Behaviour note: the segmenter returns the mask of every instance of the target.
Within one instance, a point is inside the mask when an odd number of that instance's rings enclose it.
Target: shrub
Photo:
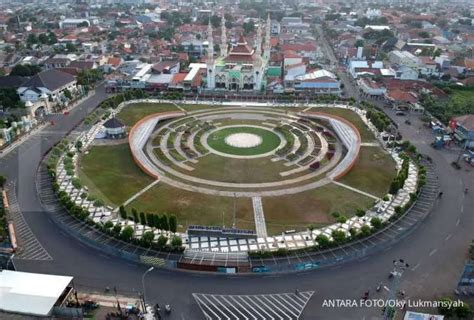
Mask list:
[[[127,219],[128,214],[124,206],[122,204],[119,208],[119,213],[121,218],[123,219]]]
[[[164,249],[168,241],[168,238],[166,236],[162,235],[160,235],[157,241],[157,245],[160,250]]]
[[[366,213],[365,210],[361,209],[356,209],[356,215],[357,217],[361,217],[365,216]]]
[[[120,235],[122,239],[126,241],[130,241],[132,239],[134,232],[133,228],[131,226],[127,226],[122,230]]]
[[[372,233],[372,229],[367,225],[363,225],[360,229],[361,235],[365,237],[370,235]]]
[[[95,207],[99,207],[104,206],[104,202],[102,200],[98,199],[96,200],[95,200],[93,204]]]
[[[338,212],[334,212],[330,214],[332,215],[332,216],[337,219],[340,215],[340,213]]]
[[[83,188],[82,187],[82,185],[79,179],[77,178],[73,178],[71,181],[71,182],[74,187],[74,188],[79,189]]]
[[[174,235],[173,237],[172,235],[171,241],[171,245],[173,249],[177,249],[181,247],[182,247],[182,241],[181,237]]]
[[[109,230],[113,228],[114,226],[113,222],[109,220],[110,221],[108,221],[104,224],[104,228],[107,230]]]
[[[330,241],[329,239],[326,235],[320,234],[315,239],[318,244],[320,248],[326,248],[330,245]]]
[[[343,224],[347,221],[347,217],[343,215],[339,215],[341,216],[337,217],[336,221],[339,223]]]
[[[86,194],[88,193],[83,192],[82,194],[81,192],[80,198],[82,199],[86,199],[88,195]]]
[[[331,234],[335,242],[340,244],[345,242],[347,240],[346,237],[346,233],[344,231],[340,230],[333,230]]]
[[[148,246],[152,246],[151,245],[154,239],[155,234],[151,231],[147,231],[144,233],[143,234],[141,239],[144,244]]]
[[[376,217],[373,217],[370,221],[370,225],[371,223],[372,227],[376,229],[380,229],[381,228],[383,224],[380,218]]]

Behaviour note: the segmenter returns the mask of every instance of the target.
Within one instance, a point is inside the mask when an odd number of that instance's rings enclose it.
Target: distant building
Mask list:
[[[76,28],[80,25],[87,24],[87,26],[88,28],[91,24],[89,20],[88,19],[78,18],[67,18],[59,22],[59,25],[61,29],[67,29]]]
[[[454,133],[454,139],[460,143],[467,148],[474,148],[474,114],[465,115],[456,117],[451,120],[449,125],[453,129]]]

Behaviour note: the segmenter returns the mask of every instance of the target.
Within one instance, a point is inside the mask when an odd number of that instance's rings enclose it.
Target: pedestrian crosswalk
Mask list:
[[[204,315],[206,320],[280,320],[288,320],[299,319],[305,307],[315,291],[308,291],[302,292],[296,291],[292,293],[266,294],[252,295],[229,295],[209,294],[193,293],[194,298]]]
[[[14,258],[17,260],[54,260],[38,240],[30,228],[21,211],[14,191],[15,189],[15,185],[10,183],[8,195],[9,207],[9,215],[13,222],[18,244],[18,248]]]

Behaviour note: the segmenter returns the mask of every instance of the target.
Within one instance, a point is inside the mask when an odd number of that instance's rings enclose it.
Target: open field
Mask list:
[[[165,104],[143,103],[137,103],[135,104],[131,104],[122,109],[120,113],[116,116],[120,119],[128,126],[132,126],[141,119],[151,114],[155,113],[171,111],[180,111],[175,105],[171,104]]]
[[[379,197],[383,197],[387,193],[390,183],[396,175],[395,163],[389,154],[387,153],[379,147],[361,147],[358,161],[349,173],[340,179],[339,182],[343,183]]]
[[[182,226],[181,230],[191,224],[214,225],[222,226],[223,220],[226,227],[232,226],[232,220],[234,205],[234,198],[214,196],[191,192],[176,188],[163,183],[159,183],[139,197],[128,206],[128,209],[135,208],[139,211],[154,213],[162,213],[175,214],[178,218],[178,224]],[[254,222],[251,198],[235,198],[236,216],[236,224],[238,228],[249,229],[255,229]]]
[[[119,205],[125,201],[135,193],[141,190],[153,181],[153,179],[141,171],[141,170],[133,161],[128,144],[122,144],[111,146],[96,146],[91,148],[88,153],[81,156],[79,170],[79,176],[84,185],[88,187],[89,193],[100,198],[110,205]]]
[[[192,176],[211,180],[235,183],[256,183],[278,181],[285,179],[278,174],[284,171],[291,170],[295,166],[285,166],[283,161],[272,162],[269,157],[253,159],[243,159],[227,158],[212,154],[199,158],[199,162],[192,166],[196,169],[191,173]],[[303,173],[308,174],[308,172]]]
[[[276,197],[266,197],[262,199],[268,232],[271,234],[279,233],[286,230],[294,229],[300,231],[304,231],[309,224],[313,224],[317,226],[323,226],[336,222],[330,213],[338,212],[349,217],[353,216],[358,208],[367,209],[373,204],[373,199],[364,196],[360,194],[334,184],[330,184],[325,186],[315,189],[291,195]]]

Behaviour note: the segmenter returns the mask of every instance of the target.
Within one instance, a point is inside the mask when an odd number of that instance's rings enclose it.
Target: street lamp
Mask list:
[[[13,264],[13,259],[15,256],[15,254],[12,254],[9,258],[6,265],[6,267],[7,271],[10,263],[10,261],[11,261],[14,268],[15,270],[14,262]]]
[[[142,278],[142,285],[143,295],[144,309],[146,309],[146,292],[145,284],[144,279],[145,281],[145,276],[150,272],[154,270],[154,267],[151,267],[143,273]],[[146,310],[143,311],[146,312]]]

